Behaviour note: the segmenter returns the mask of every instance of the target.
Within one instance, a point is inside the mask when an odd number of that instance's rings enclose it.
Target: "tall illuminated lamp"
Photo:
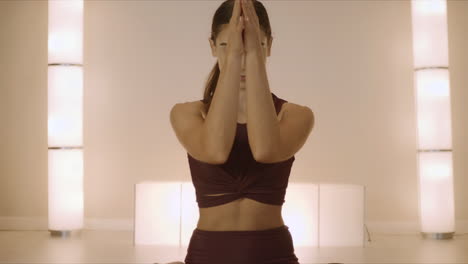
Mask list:
[[[451,105],[448,54],[447,6],[446,0],[412,0],[411,5],[413,37],[415,103],[416,107],[418,147],[417,156],[418,170],[419,214],[421,233],[424,238],[443,239],[452,239],[455,232],[455,218],[452,158],[452,138]]]
[[[68,237],[72,235],[79,235],[83,226],[83,135],[82,131],[83,93],[83,51],[83,0],[48,0],[48,7],[48,151],[48,228],[51,236]]]

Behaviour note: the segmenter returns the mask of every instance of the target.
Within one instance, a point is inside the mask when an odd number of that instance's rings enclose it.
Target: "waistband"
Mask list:
[[[229,236],[246,236],[255,235],[256,237],[261,236],[266,236],[283,233],[284,231],[289,232],[289,227],[286,225],[284,225],[279,227],[271,229],[261,230],[235,230],[221,231],[201,230],[197,228],[194,229],[193,233],[197,235],[208,236],[213,237],[220,236],[224,237]]]

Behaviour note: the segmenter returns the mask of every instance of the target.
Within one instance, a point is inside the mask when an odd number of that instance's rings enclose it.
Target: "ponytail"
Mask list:
[[[220,74],[219,63],[217,62],[211,71],[206,85],[203,98],[203,102],[205,105],[206,109],[206,113],[208,113],[211,103],[213,96],[215,92],[219,77]]]

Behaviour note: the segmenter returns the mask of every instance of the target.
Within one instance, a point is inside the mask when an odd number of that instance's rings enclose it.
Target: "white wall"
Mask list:
[[[308,106],[314,111],[316,119],[315,127],[305,145],[297,154],[290,178],[290,182],[342,182],[367,185],[367,220],[376,231],[386,223],[405,228],[414,228],[418,221],[418,208],[416,160],[416,130],[413,87],[411,12],[409,1],[261,1],[269,13],[274,40],[267,66],[270,90],[280,97],[295,103]],[[206,79],[216,61],[211,55],[208,40],[213,14],[222,1],[85,1],[84,85],[85,215],[86,219],[122,219],[127,225],[133,216],[133,183],[145,180],[162,181],[191,180],[185,150],[174,135],[169,120],[169,111],[175,103],[201,99]],[[0,228],[13,225],[21,217],[42,219],[42,227],[47,227],[47,1],[0,1]],[[463,187],[467,186],[467,171],[468,143],[464,134],[468,128],[468,119],[466,115],[468,52],[464,47],[468,47],[468,1],[448,1],[451,88],[452,98],[456,218],[459,222],[468,220],[468,209],[464,204],[468,197]]]

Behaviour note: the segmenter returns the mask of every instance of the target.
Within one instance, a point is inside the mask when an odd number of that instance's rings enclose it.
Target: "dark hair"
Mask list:
[[[235,3],[234,0],[226,0],[219,6],[214,15],[212,24],[211,35],[211,41],[212,39],[216,46],[216,39],[225,24],[229,24],[230,19],[231,19],[234,6]],[[208,112],[211,102],[213,96],[215,92],[219,77],[220,74],[219,63],[217,62],[211,71],[205,88],[203,97],[203,101],[206,107],[206,112]],[[272,37],[270,23],[268,15],[266,10],[264,6],[260,1],[256,0],[252,0],[254,5],[255,9],[260,25],[260,29],[264,32],[267,37],[269,44]]]

